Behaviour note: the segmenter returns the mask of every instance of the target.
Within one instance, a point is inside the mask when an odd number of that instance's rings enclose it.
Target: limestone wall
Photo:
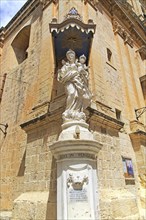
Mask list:
[[[24,189],[23,183],[24,179],[24,174],[19,176],[19,171],[21,168],[21,163],[26,151],[27,141],[27,137],[24,131],[20,128],[20,124],[39,115],[47,112],[49,102],[51,95],[51,86],[53,78],[52,74],[54,69],[52,58],[54,56],[49,52],[52,50],[51,39],[48,24],[51,20],[51,14],[49,12],[46,14],[50,16],[50,21],[46,17],[46,22],[42,18],[42,13],[38,7],[29,17],[25,22],[14,30],[14,31],[5,41],[2,54],[1,73],[1,78],[5,72],[7,73],[1,105],[1,123],[8,123],[8,128],[6,138],[1,132],[1,162],[2,166],[1,173],[2,180],[1,185],[2,192],[1,201],[1,209],[11,209],[13,201]],[[16,58],[11,46],[12,41],[17,34],[24,26],[30,24],[31,26],[30,41],[29,43],[28,58],[18,65]],[[44,104],[43,108],[35,108],[36,106]],[[47,10],[51,10],[50,6]]]
[[[116,119],[116,108],[121,112],[121,119],[125,124],[121,131],[116,130],[109,126],[90,120],[90,128],[94,133],[95,139],[104,145],[99,153],[97,161],[97,172],[99,192],[99,199],[100,215],[102,220],[113,219],[139,219],[140,195],[140,181],[138,176],[141,171],[140,159],[144,153],[145,145],[140,152],[135,154],[129,133],[131,133],[130,122],[136,119],[135,110],[145,106],[142,90],[139,78],[144,75],[144,62],[137,51],[140,47],[135,41],[133,47],[124,43],[123,39],[118,34],[114,34],[113,30],[112,19],[105,10],[101,6],[97,11],[89,4],[79,0],[67,1],[61,1],[56,5],[52,3],[42,10],[41,5],[36,8],[5,40],[2,50],[1,80],[5,72],[7,74],[1,104],[1,123],[8,123],[8,127],[6,137],[1,131],[0,135],[1,151],[0,157],[1,165],[1,190],[0,205],[1,211],[11,211],[13,208],[13,219],[23,220],[40,218],[38,211],[40,203],[42,206],[42,219],[56,219],[56,163],[50,151],[48,146],[56,140],[60,132],[62,120],[61,115],[64,104],[62,100],[53,101],[52,111],[57,111],[59,106],[59,111],[49,116],[48,112],[52,100],[53,84],[55,67],[54,50],[52,41],[52,37],[49,30],[49,24],[54,16],[57,18],[59,23],[63,21],[65,16],[73,6],[83,18],[83,22],[87,23],[90,18],[96,25],[96,31],[94,35],[91,47],[89,60],[90,74],[89,86],[93,94],[93,100],[92,104],[94,108],[111,117]],[[31,25],[30,38],[28,51],[28,58],[24,60],[21,64],[18,64],[16,57],[11,45],[14,39],[21,29],[27,25]],[[133,163],[135,183],[134,185],[126,185],[123,171],[122,156],[131,158]],[[22,129],[21,124],[33,119],[32,126],[28,124],[25,129]],[[107,49],[112,52],[112,57],[111,61],[108,60]],[[32,209],[36,210],[32,213]],[[40,118],[45,115],[43,119]]]

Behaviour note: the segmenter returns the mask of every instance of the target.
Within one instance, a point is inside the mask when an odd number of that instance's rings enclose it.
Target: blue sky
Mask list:
[[[5,27],[7,24],[14,16],[25,3],[28,0],[0,0],[0,27],[3,27],[1,26]]]

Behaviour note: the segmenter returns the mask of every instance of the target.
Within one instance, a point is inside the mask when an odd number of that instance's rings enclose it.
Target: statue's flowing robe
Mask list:
[[[65,64],[58,73],[58,80],[64,84],[67,96],[66,111],[63,113],[64,117],[72,117],[77,118],[75,117],[79,116],[79,113],[82,113],[84,109],[88,107],[90,104],[91,97],[91,93],[89,91],[87,83],[87,80],[83,71],[85,71],[86,70],[81,70],[79,73],[77,66],[74,64]]]

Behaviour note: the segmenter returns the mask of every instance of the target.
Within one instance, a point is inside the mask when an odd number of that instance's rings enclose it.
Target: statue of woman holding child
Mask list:
[[[62,64],[63,64],[62,68],[58,70],[58,81],[59,81],[64,84],[66,94],[67,94],[66,110],[63,114],[63,118],[66,122],[69,121],[76,120],[80,121],[85,121],[86,117],[85,118],[85,113],[83,112],[90,104],[92,95],[91,94],[88,88],[88,76],[89,76],[88,72],[88,68],[85,63],[87,58],[83,55],[79,57],[79,60],[76,60],[76,55],[74,51],[70,49],[71,50],[67,51],[66,56],[68,61],[66,63],[63,59]]]

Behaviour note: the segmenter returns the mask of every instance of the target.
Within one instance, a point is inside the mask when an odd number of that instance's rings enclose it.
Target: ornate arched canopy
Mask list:
[[[83,23],[82,18],[78,13],[78,12],[75,8],[71,8],[69,12],[65,17],[64,21],[62,23],[58,23],[56,18],[52,19],[52,21],[50,24],[50,32],[52,33],[53,39],[54,50],[55,54],[56,64],[60,63],[58,61],[62,60],[65,56],[66,52],[70,49],[74,50],[76,51],[76,55],[79,56],[83,54],[87,57],[87,61],[88,63],[89,53],[91,46],[93,35],[95,32],[95,28],[96,26],[91,19],[89,21],[88,19],[88,24]]]

